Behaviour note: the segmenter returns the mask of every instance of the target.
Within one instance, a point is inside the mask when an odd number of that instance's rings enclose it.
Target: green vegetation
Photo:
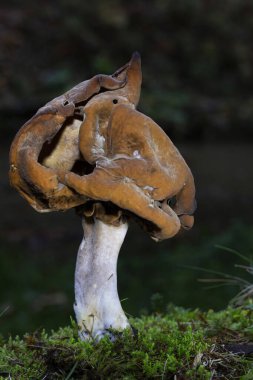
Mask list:
[[[32,334],[26,334],[23,338],[17,337],[1,341],[0,352],[0,379],[9,378],[14,380],[41,379],[148,379],[213,379],[251,379],[250,375],[253,371],[253,362],[250,356],[234,353],[240,349],[247,351],[248,347],[248,342],[253,339],[253,304],[249,302],[246,306],[235,309],[229,308],[220,312],[209,311],[204,313],[197,310],[187,310],[170,305],[165,314],[158,313],[130,320],[135,332],[134,336],[129,331],[116,335],[116,339],[113,343],[106,337],[98,343],[94,342],[82,342],[78,340],[76,325],[58,329],[48,334],[44,331],[38,331]]]

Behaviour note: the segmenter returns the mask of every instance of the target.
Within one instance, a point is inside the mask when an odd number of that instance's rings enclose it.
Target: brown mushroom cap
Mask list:
[[[87,218],[98,218],[109,224],[118,225],[126,214],[136,217],[154,239],[161,240],[174,236],[182,226],[187,229],[192,227],[195,207],[195,187],[191,172],[184,160],[169,138],[155,122],[135,109],[139,99],[142,79],[140,57],[138,53],[134,53],[130,62],[118,70],[111,76],[100,75],[82,83],[61,96],[51,101],[38,111],[36,115],[23,126],[15,138],[10,151],[10,182],[36,210],[41,212],[45,211],[62,210],[77,207],[78,211]]]

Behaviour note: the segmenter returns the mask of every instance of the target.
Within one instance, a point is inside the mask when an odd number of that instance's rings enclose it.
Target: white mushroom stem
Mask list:
[[[75,275],[75,301],[74,308],[79,329],[79,335],[82,340],[99,339],[110,333],[111,328],[121,331],[130,326],[126,316],[121,306],[117,289],[117,261],[119,252],[128,228],[128,223],[123,223],[118,227],[106,224],[99,220],[95,219],[94,223],[89,223],[83,218],[84,237],[79,249],[77,259]]]

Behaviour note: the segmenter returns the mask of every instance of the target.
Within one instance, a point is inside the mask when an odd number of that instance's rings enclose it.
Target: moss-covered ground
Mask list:
[[[26,380],[39,379],[66,379],[171,379],[175,380],[190,379],[239,379],[248,380],[253,379],[253,359],[251,355],[253,351],[253,316],[253,304],[249,303],[245,306],[234,309],[230,307],[220,312],[209,311],[204,313],[199,310],[190,310],[169,306],[166,313],[162,314],[156,313],[152,315],[130,320],[135,332],[126,331],[118,336],[113,343],[106,337],[98,343],[94,342],[83,342],[79,341],[75,323],[48,334],[44,331],[39,331],[19,337],[2,338],[0,348],[0,379]]]

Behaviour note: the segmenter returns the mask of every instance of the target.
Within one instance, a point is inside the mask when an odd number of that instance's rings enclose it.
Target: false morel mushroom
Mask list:
[[[84,236],[78,252],[75,276],[75,299],[74,308],[79,329],[80,338],[84,340],[94,339],[98,340],[106,334],[111,335],[112,328],[119,331],[131,327],[119,301],[117,286],[117,265],[118,255],[126,234],[129,220],[133,218],[157,241],[172,237],[182,228],[188,229],[192,227],[195,208],[195,188],[192,173],[179,152],[165,133],[153,120],[136,110],[140,95],[142,77],[140,55],[134,52],[131,61],[111,75],[98,75],[78,85],[63,95],[46,104],[18,132],[12,144],[10,152],[10,182],[30,204],[38,212],[57,211],[75,208],[82,219]]]

